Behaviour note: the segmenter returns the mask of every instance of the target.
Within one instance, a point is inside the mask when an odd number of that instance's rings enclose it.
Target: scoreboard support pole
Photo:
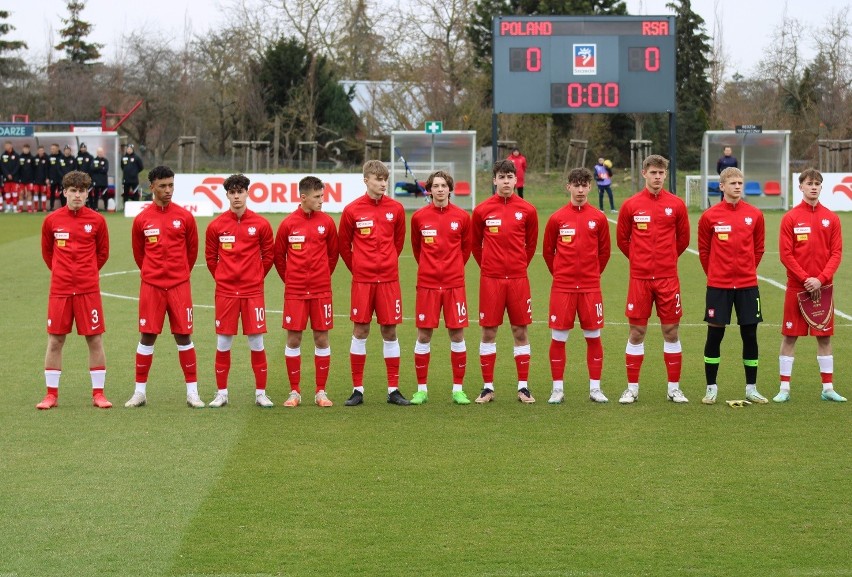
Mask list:
[[[673,194],[677,194],[676,187],[677,178],[676,145],[676,113],[670,110],[669,115],[669,189]]]

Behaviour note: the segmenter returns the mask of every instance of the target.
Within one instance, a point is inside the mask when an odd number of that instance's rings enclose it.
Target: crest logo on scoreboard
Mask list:
[[[597,55],[596,44],[573,44],[573,75],[597,75]]]

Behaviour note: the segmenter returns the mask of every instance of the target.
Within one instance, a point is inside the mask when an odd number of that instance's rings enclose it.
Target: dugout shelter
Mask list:
[[[2,142],[11,141],[16,152],[20,154],[23,144],[29,144],[31,148],[31,153],[35,156],[38,146],[44,146],[46,154],[50,155],[50,144],[58,144],[61,153],[66,145],[70,146],[76,158],[80,144],[85,143],[89,153],[95,156],[98,148],[102,147],[109,163],[108,172],[108,180],[110,189],[120,189],[120,160],[121,156],[120,139],[118,132],[87,132],[34,132],[32,136],[23,136],[3,137]],[[114,196],[117,203],[121,197],[121,190]]]
[[[717,162],[724,148],[729,146],[738,162],[738,168],[744,172],[744,199],[761,209],[775,209],[788,210],[791,176],[789,168],[790,146],[790,130],[763,130],[759,127],[752,127],[744,130],[726,131],[708,131],[704,133],[701,154],[701,171],[699,176],[687,177],[687,189],[686,200],[688,206],[698,205],[702,210],[721,199]]]
[[[476,131],[446,131],[435,134],[415,131],[392,131],[389,164],[390,178],[389,187],[393,198],[402,203],[406,209],[418,209],[429,200],[421,194],[413,177],[406,170],[405,164],[394,150],[399,151],[420,184],[425,187],[425,181],[431,173],[437,170],[444,170],[453,177],[454,185],[451,202],[466,210],[472,210],[476,203]]]

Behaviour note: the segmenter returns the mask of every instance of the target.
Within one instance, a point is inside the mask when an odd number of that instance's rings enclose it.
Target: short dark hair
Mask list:
[[[431,191],[433,184],[434,180],[436,177],[444,179],[449,188],[451,193],[454,189],[454,181],[452,177],[446,172],[442,170],[438,170],[429,175],[426,181],[425,186],[426,190]]]
[[[801,172],[798,178],[800,185],[807,180],[813,180],[821,184],[823,181],[823,177],[820,171],[815,168],[807,168]]]
[[[149,183],[153,183],[157,180],[165,179],[174,177],[175,175],[174,171],[169,167],[164,165],[157,166],[148,172],[148,177]]]
[[[512,161],[507,159],[503,159],[495,163],[493,167],[493,176],[496,177],[498,173],[511,174],[516,174],[516,169],[515,165]]]
[[[570,184],[584,185],[590,183],[592,179],[592,174],[590,170],[584,167],[575,168],[570,171],[567,178],[567,183]]]
[[[247,190],[250,184],[250,180],[245,175],[241,174],[232,174],[224,180],[223,187],[226,192],[234,188],[241,188]]]
[[[65,174],[62,180],[62,188],[68,188],[72,187],[85,190],[91,187],[92,181],[90,175],[82,171],[75,170]]]
[[[322,181],[318,178],[314,176],[306,176],[300,180],[299,185],[299,189],[300,195],[306,195],[311,192],[319,190],[324,190],[324,185]]]

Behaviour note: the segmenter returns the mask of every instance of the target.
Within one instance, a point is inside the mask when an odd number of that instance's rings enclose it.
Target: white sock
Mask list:
[[[197,382],[187,382],[186,385],[187,390],[187,394],[188,396],[193,395],[198,395],[198,393]]]
[[[829,373],[833,375],[833,355],[829,355],[825,356],[817,356],[820,373]],[[827,383],[823,383],[823,391],[833,390],[833,382],[829,382]]]
[[[44,370],[46,385],[49,388],[58,388],[61,375],[61,370]]]
[[[562,391],[564,386],[564,381],[562,380],[554,380],[553,383],[552,387],[553,391]]]
[[[93,389],[104,389],[105,383],[105,369],[98,370],[91,370],[90,374],[92,386]]]
[[[794,357],[781,355],[779,358],[779,372],[781,376],[791,377],[794,361]],[[790,381],[781,381],[780,390],[790,392]]]

